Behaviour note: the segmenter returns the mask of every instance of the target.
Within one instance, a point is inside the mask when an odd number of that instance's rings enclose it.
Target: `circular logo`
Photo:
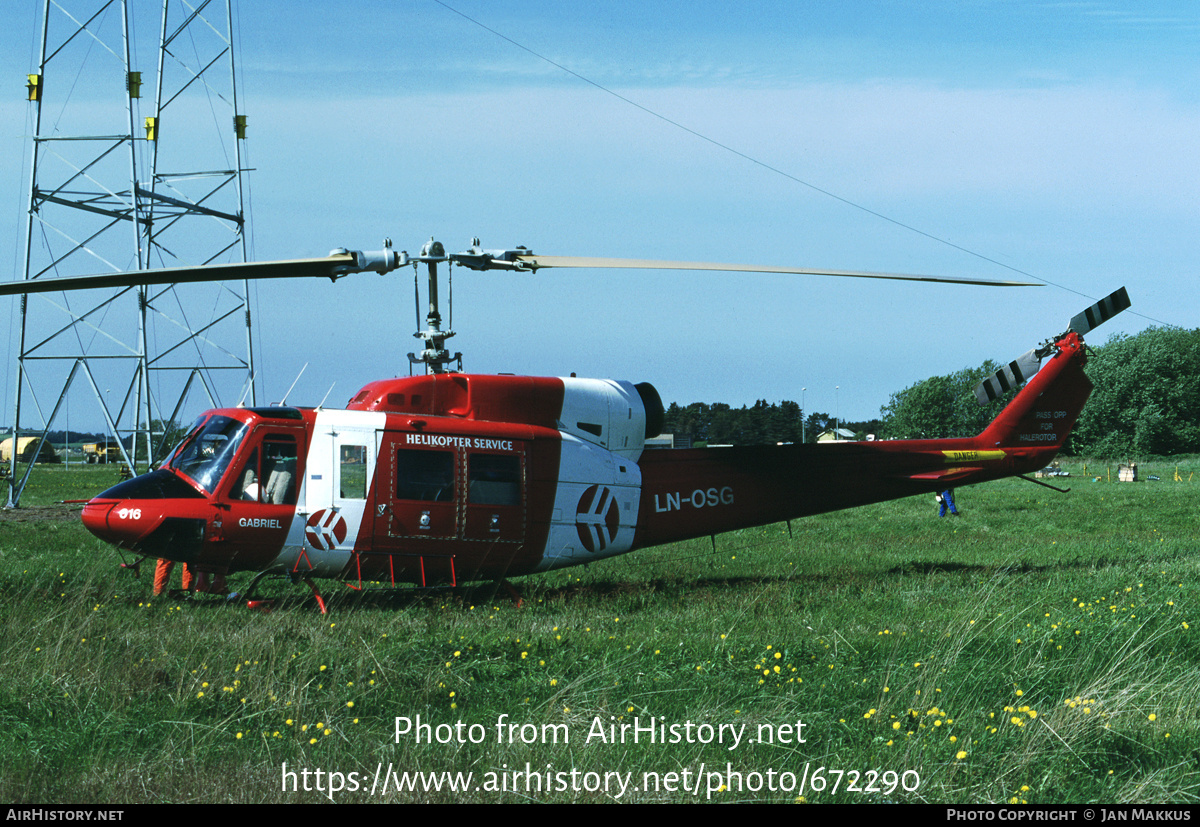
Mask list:
[[[347,523],[336,511],[322,509],[312,514],[306,522],[305,536],[308,543],[317,550],[326,551],[334,549],[345,539],[347,532]]]
[[[590,552],[598,552],[607,547],[614,539],[619,527],[619,507],[613,492],[607,487],[593,484],[582,494],[577,507],[576,524],[578,533],[583,546]]]

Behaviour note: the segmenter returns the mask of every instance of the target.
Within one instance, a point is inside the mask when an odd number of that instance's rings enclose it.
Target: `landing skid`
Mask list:
[[[320,592],[315,582],[309,576],[297,573],[281,574],[277,572],[264,571],[256,573],[240,597],[246,601],[247,608],[263,611],[270,611],[274,606],[275,600],[271,598],[256,598],[255,593],[261,582],[268,576],[285,577],[293,584],[303,583],[309,588],[320,609],[322,614],[328,614],[329,609],[327,601]],[[510,597],[517,608],[523,608],[523,597],[519,590],[506,579],[502,578],[492,582],[494,586],[487,599],[492,600],[502,590]],[[431,593],[449,588],[452,593],[460,587],[457,583],[450,584],[428,585],[413,584],[401,591]],[[383,592],[394,592],[398,590],[395,586],[372,589],[366,589],[351,583],[345,583],[350,589],[365,594]]]
[[[280,575],[274,572],[262,571],[254,576],[242,596],[246,602],[247,608],[264,611],[270,611],[274,605],[274,599],[258,599],[254,597],[254,592],[265,577],[274,574],[278,576],[286,576],[293,584],[301,582],[308,586],[320,609],[322,614],[328,614],[328,608],[325,600],[310,577],[294,573],[287,575]]]

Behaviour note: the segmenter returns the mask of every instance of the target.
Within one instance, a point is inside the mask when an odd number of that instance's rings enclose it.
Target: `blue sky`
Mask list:
[[[237,3],[241,108],[248,116],[253,256],[262,260],[320,255],[337,246],[376,250],[385,236],[414,253],[431,234],[455,250],[477,235],[486,247],[528,246],[538,253],[703,260],[1007,278],[1019,270],[1055,286],[1005,290],[801,277],[551,270],[532,276],[456,272],[453,349],[463,350],[467,371],[608,377],[653,382],[668,402],[795,400],[850,420],[874,417],[891,394],[925,377],[1014,356],[1061,330],[1092,299],[1127,284],[1134,309],[1091,336],[1093,343],[1155,323],[1200,327],[1200,292],[1193,277],[1200,250],[1200,11],[1193,3],[1021,2],[871,3],[591,2],[355,2]],[[368,380],[406,372],[415,321],[408,271],[398,278],[260,285],[255,297],[263,398],[277,399],[308,362],[290,402],[343,401]],[[29,129],[22,82],[33,67],[39,0],[8,0],[16,8],[0,37],[0,62],[11,92],[0,101],[1,279],[18,278]],[[133,0],[142,40],[157,30],[157,4]],[[153,42],[138,51],[147,76],[153,73]],[[11,406],[11,370],[5,367],[3,404]]]

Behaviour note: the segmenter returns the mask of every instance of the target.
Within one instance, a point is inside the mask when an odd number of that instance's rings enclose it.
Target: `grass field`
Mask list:
[[[91,494],[113,481],[110,468],[39,469],[21,510],[0,512],[0,732],[0,800],[35,803],[390,801],[696,801],[1144,803],[1200,801],[1200,544],[1197,540],[1200,459],[1170,462],[1140,464],[1161,481],[1117,484],[1115,467],[1066,461],[1065,496],[1017,479],[957,491],[962,518],[938,520],[932,498],[921,497],[716,537],[637,553],[600,564],[516,581],[524,605],[493,588],[357,593],[329,582],[330,614],[322,616],[305,589],[278,582],[265,589],[281,599],[269,615],[218,602],[150,599],[150,570],[139,579],[117,569],[118,556],[83,530],[75,508],[50,503]],[[467,790],[450,790],[458,772]]]

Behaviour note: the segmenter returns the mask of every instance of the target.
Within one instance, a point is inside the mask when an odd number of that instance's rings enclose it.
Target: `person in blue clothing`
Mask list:
[[[944,517],[949,509],[951,516],[960,516],[954,502],[952,489],[948,489],[935,495],[935,499],[940,505],[938,517]]]

